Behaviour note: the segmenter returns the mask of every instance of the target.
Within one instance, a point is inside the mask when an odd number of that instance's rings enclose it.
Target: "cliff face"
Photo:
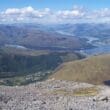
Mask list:
[[[110,109],[110,100],[109,102],[110,94],[110,89],[109,87],[101,86],[96,86],[85,83],[79,83],[71,81],[52,80],[48,80],[48,81],[36,83],[25,86],[16,87],[0,86],[0,110],[108,110],[109,107]]]

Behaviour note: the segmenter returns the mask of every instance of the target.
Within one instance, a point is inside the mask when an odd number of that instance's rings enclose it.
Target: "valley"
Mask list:
[[[84,58],[84,56],[79,54],[80,53],[70,52],[54,52],[43,50],[37,50],[25,49],[10,47],[2,47],[0,51],[0,84],[3,85],[8,85],[12,86],[17,85],[25,85],[33,82],[40,81],[44,80],[45,79],[51,74],[52,74],[55,69],[56,68],[61,64],[64,62],[73,61],[75,60]]]
[[[90,23],[86,24],[88,23],[83,23],[81,24],[67,24],[61,25],[57,27],[56,32],[57,32],[64,35],[76,36],[76,37],[85,39],[87,42],[93,46],[95,47],[93,48],[88,48],[79,50],[82,51],[80,52],[88,56],[93,55],[97,55],[110,53],[110,27],[109,23],[107,24],[106,22],[105,24],[103,23],[98,24],[92,23],[92,24]]]
[[[0,45],[1,43],[0,50],[0,84],[13,86],[16,85],[25,85],[33,82],[46,80],[46,79],[59,70],[60,72],[60,68],[64,68],[61,66],[66,63],[64,62],[71,62],[75,60],[85,59],[83,58],[92,56],[110,53],[109,38],[110,33],[109,32],[110,27],[109,24],[74,24],[52,25],[30,24],[16,24],[10,25],[12,24],[9,25],[0,25]],[[85,71],[84,70],[84,75],[83,76],[82,70],[83,69],[81,65],[76,64],[75,69],[73,68],[74,66],[70,65],[67,63],[68,67],[69,66],[68,70],[70,71],[71,66],[72,66],[73,69],[70,74],[70,76],[79,74],[79,80],[90,83],[92,83],[93,82],[88,82],[89,79],[80,79],[80,75],[81,73],[84,78],[87,74],[85,73],[92,74],[94,74],[89,72],[92,71],[91,68]],[[87,64],[87,68],[89,68],[88,65],[92,65],[93,66],[97,64],[103,69],[102,66],[98,62],[94,62],[94,64],[91,63],[92,57],[89,64],[89,62],[89,61],[83,65],[84,68]],[[94,68],[94,71],[96,70],[100,73],[97,69],[99,68]],[[79,61],[77,62],[83,63],[83,61]],[[62,71],[58,76],[60,79],[59,75],[63,73]],[[106,72],[107,76],[108,76],[109,72]],[[67,73],[69,74],[69,72],[64,72],[64,74]],[[77,70],[76,66],[80,69]],[[78,71],[79,70],[79,73],[73,71]],[[64,77],[68,78],[67,77],[66,74]],[[76,79],[72,79],[76,81],[77,81]],[[105,62],[105,64],[109,64],[107,63]],[[104,69],[108,71],[110,70]],[[103,79],[99,77],[99,79]],[[98,59],[97,56],[96,59]],[[94,78],[96,77],[95,75]]]

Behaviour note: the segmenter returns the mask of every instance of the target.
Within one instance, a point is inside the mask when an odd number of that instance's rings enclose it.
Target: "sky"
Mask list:
[[[87,8],[93,9],[106,8],[110,7],[110,0],[1,0],[0,2],[0,6],[1,10],[8,8],[20,8],[28,6],[32,6],[34,8],[41,8],[39,9],[46,8],[50,8],[54,10],[66,9],[70,9],[73,5],[83,6]]]
[[[6,23],[25,22],[29,22],[48,23],[64,23],[68,22],[72,23],[81,22],[109,22],[110,20],[110,0],[1,0],[0,3],[0,23]]]

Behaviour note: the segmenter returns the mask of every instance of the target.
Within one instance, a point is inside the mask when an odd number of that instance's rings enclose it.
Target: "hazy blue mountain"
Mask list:
[[[68,49],[73,50],[75,50],[83,48],[88,48],[92,46],[81,38],[77,38],[73,36],[67,35],[63,35],[54,31],[54,29],[50,26],[46,26],[48,27],[46,31],[46,27],[45,25],[43,29],[42,27],[44,26],[40,25],[36,24],[37,25],[27,24],[14,24],[12,25],[0,25],[0,44],[3,45],[9,44],[14,45],[19,45],[24,46],[29,48],[40,49],[51,49],[55,50],[60,49],[60,50],[64,49],[65,51],[65,49],[70,50]]]

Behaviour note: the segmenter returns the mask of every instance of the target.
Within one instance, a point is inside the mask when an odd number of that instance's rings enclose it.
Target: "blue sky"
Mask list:
[[[0,9],[3,10],[7,8],[20,8],[28,6],[31,6],[35,8],[40,8],[40,9],[48,7],[49,8],[53,10],[68,9],[72,8],[73,5],[83,6],[90,9],[94,9],[105,8],[109,8],[110,6],[110,0],[1,0],[0,3]]]
[[[87,22],[109,22],[110,24],[110,0],[1,0],[0,3],[0,23],[7,23],[24,22],[28,22],[46,23],[66,23]]]

